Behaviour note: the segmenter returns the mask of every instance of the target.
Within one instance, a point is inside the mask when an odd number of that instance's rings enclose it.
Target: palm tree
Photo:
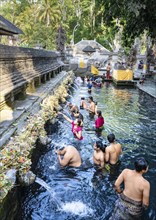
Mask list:
[[[46,22],[46,26],[48,27],[49,26],[51,22],[55,22],[59,21],[61,17],[61,13],[58,6],[55,1],[47,0],[43,0],[39,5],[38,10],[37,8],[37,13],[40,21],[42,21],[42,20]]]

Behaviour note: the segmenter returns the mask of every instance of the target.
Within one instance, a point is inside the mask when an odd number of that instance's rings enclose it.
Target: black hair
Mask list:
[[[103,141],[96,141],[96,147],[100,149],[104,154],[105,152],[105,148],[108,146],[104,144],[104,146],[102,142]]]
[[[61,151],[66,147],[62,146],[58,149]]]
[[[87,97],[92,101],[93,101],[93,97],[91,96]]]
[[[108,135],[107,138],[110,143],[113,143],[115,139],[115,135],[112,133]]]
[[[81,97],[81,100],[85,100],[85,98],[83,97]]]
[[[99,110],[97,110],[98,117],[101,117],[102,116],[102,112]]]
[[[77,122],[78,126],[81,126],[82,122],[83,121],[79,118],[78,117]]]
[[[141,172],[142,170],[146,170],[149,164],[147,160],[144,159],[146,158],[141,157],[139,158],[137,158],[134,164],[135,165],[135,169],[137,172]]]

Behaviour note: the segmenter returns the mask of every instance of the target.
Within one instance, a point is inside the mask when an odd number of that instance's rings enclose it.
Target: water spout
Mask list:
[[[75,82],[74,84],[75,88],[78,89],[79,89],[79,87]]]
[[[50,194],[54,203],[56,204],[57,208],[61,207],[61,205],[62,203],[58,197],[56,199],[56,194],[54,190],[43,180],[40,178],[36,177],[35,183],[36,182],[37,183],[46,189]]]
[[[67,95],[72,98],[74,98],[69,94]]]
[[[24,186],[28,186],[35,182],[36,176],[32,171],[29,171],[25,174],[20,174],[18,177],[19,183]]]
[[[76,91],[78,90],[73,86],[71,86],[72,89]]]

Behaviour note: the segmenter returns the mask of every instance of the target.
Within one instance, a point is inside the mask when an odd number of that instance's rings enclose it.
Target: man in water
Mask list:
[[[96,165],[100,166],[100,168],[104,168],[105,162],[105,147],[107,146],[103,145],[104,144],[100,141],[96,141],[94,145],[93,160]]]
[[[145,159],[141,157],[136,160],[134,164],[135,166],[135,170],[128,169],[124,169],[117,179],[115,183],[115,188],[116,192],[120,194],[120,196],[116,203],[116,206],[113,214],[110,220],[119,219],[133,220],[138,219],[136,220],[141,220],[142,213],[145,208],[146,210],[149,205],[150,185],[150,183],[145,179],[144,179],[142,175],[148,171],[148,163]],[[124,184],[124,190],[122,191],[120,187],[120,186],[123,182]]]
[[[64,147],[56,151],[56,153],[58,157],[59,162],[61,166],[66,166],[77,167],[81,166],[81,158],[79,153],[75,147],[69,145],[69,146]]]
[[[91,95],[88,99],[89,105],[88,107],[84,101],[83,104],[84,110],[85,108],[88,112],[89,110],[89,116],[92,118],[94,118],[95,112],[95,108],[96,106],[93,100],[93,98]]]
[[[109,141],[110,145],[106,147],[105,159],[107,163],[108,162],[110,165],[114,166],[112,165],[117,165],[119,162],[119,156],[121,155],[122,151],[121,145],[120,144],[115,142],[115,135],[112,133],[113,134],[109,134],[107,137],[108,141]]]

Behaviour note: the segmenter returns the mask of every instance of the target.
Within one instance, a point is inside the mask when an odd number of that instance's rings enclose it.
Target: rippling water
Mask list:
[[[33,171],[51,187],[55,193],[55,198],[47,191],[36,183],[24,190],[21,200],[21,209],[16,219],[28,220],[80,220],[108,220],[114,208],[114,204],[117,196],[113,189],[113,184],[119,173],[110,176],[107,172],[100,173],[93,165],[92,158],[92,147],[94,142],[97,138],[94,132],[85,130],[83,132],[84,139],[81,143],[74,140],[71,131],[71,127],[69,123],[61,118],[54,128],[49,129],[49,134],[53,141],[57,143],[62,143],[73,144],[80,152],[83,161],[83,165],[80,169],[68,168],[61,168],[58,164],[57,159],[52,146],[43,151]],[[145,220],[156,220],[156,132],[156,103],[154,99],[147,95],[140,92],[136,89],[116,88],[109,83],[105,83],[102,89],[98,89],[94,88],[92,94],[94,98],[98,103],[98,107],[103,113],[105,120],[105,129],[102,134],[102,138],[106,139],[107,134],[111,132],[115,133],[117,140],[123,145],[123,151],[122,162],[120,168],[120,172],[125,168],[133,168],[133,164],[136,157],[144,156],[148,160],[150,165],[148,173],[145,176],[151,184],[150,206],[144,217]],[[69,99],[74,103],[79,105],[81,96],[88,97],[87,89],[84,85],[77,89],[72,89],[73,97]],[[84,123],[91,128],[95,121],[90,121],[87,114],[83,109],[82,112],[84,116]],[[57,207],[55,200],[57,197],[61,207]]]

